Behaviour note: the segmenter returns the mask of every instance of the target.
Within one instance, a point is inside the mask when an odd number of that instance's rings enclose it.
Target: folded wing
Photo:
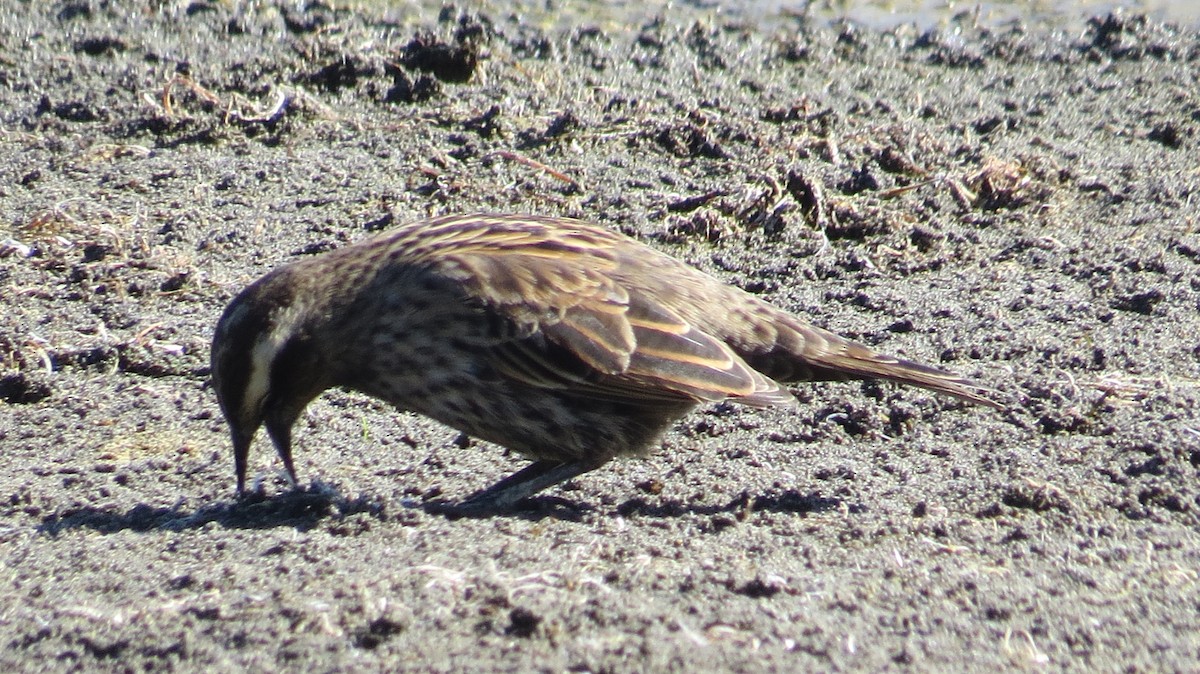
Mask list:
[[[712,402],[728,399],[754,406],[787,406],[795,403],[790,393],[776,382],[755,371],[724,342],[692,324],[648,293],[620,284],[615,273],[621,263],[618,249],[626,240],[593,228],[548,232],[543,237],[526,225],[517,236],[502,229],[472,238],[456,250],[442,252],[444,273],[460,282],[472,300],[504,320],[527,326],[521,339],[500,339],[488,347],[494,367],[504,375],[537,387],[572,389],[573,394],[642,403]]]

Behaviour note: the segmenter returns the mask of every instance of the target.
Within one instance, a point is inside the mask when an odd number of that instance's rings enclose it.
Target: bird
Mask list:
[[[232,438],[238,495],[245,495],[249,451],[257,430],[264,426],[293,486],[299,483],[292,455],[292,428],[304,408],[325,390],[337,387],[357,391],[527,456],[533,462],[455,505],[462,513],[483,513],[511,509],[528,497],[600,467],[618,457],[650,453],[673,424],[699,405],[727,401],[755,408],[796,408],[788,383],[876,379],[917,386],[987,407],[1002,408],[993,390],[952,372],[880,353],[828,331],[630,237],[583,221],[561,217],[511,214],[463,214],[416,221],[350,245],[278,267],[243,289],[228,305],[215,328],[211,354],[211,382]]]

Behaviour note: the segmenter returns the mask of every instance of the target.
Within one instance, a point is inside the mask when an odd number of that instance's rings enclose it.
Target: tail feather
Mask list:
[[[781,382],[862,379],[880,379],[923,388],[996,409],[1004,408],[996,392],[960,375],[938,368],[883,354],[824,330],[810,326],[791,316],[777,322],[779,329],[774,348],[767,353],[749,354],[752,366]]]
[[[830,369],[842,376],[831,378],[880,379],[923,388],[996,409],[1001,409],[1005,406],[998,401],[996,392],[967,378],[948,371],[907,360],[877,353],[855,343],[847,342],[846,352],[838,354],[825,354],[808,362],[813,370]]]

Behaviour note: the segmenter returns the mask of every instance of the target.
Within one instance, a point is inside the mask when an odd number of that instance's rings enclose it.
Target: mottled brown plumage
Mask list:
[[[924,387],[977,403],[998,407],[983,388],[952,373],[877,353],[819,328],[629,238],[575,220],[536,216],[464,215],[413,223],[351,246],[275,269],[234,298],[217,326],[211,359],[214,387],[232,431],[239,493],[244,489],[249,447],[257,428],[264,424],[294,481],[290,429],[305,406],[325,389],[342,385],[433,418],[473,436],[509,447],[536,460],[532,465],[469,499],[468,508],[500,508],[621,456],[651,450],[671,424],[699,404],[727,400],[758,407],[795,405],[783,382],[876,378]]]

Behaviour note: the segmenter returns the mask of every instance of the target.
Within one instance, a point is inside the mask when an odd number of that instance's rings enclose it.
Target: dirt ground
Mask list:
[[[1128,15],[1041,25],[977,25],[969,14],[934,30],[876,30],[790,15],[742,16],[679,5],[544,13],[274,2],[15,2],[0,21],[0,630],[3,671],[511,671],[516,672],[997,670],[1200,671],[1200,295],[1199,32]],[[328,392],[298,424],[296,455],[305,490],[288,493],[269,444],[260,437],[251,459],[266,496],[236,501],[229,439],[209,384],[208,347],[219,312],[241,287],[273,267],[427,215],[479,210],[570,215],[622,230],[829,328],[888,351],[970,374],[1000,391],[1010,408],[999,413],[893,385],[843,383],[796,387],[800,413],[715,406],[685,418],[656,454],[589,473],[512,514],[454,521],[420,506],[465,495],[524,465],[522,458],[355,394]]]

